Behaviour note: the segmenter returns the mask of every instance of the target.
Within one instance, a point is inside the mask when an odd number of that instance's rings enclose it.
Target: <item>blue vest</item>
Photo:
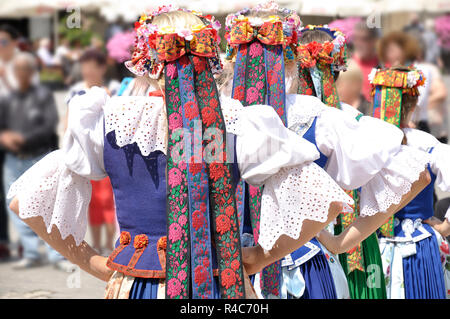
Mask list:
[[[303,246],[293,252],[286,258],[282,261],[283,266],[291,266],[295,267],[305,262],[314,256],[318,254],[323,254],[321,247],[317,239],[313,237],[308,243],[308,245]],[[323,169],[326,165],[329,158],[321,152],[317,146],[315,134],[317,117],[315,117],[312,124],[302,137],[314,145],[315,145],[321,156],[314,162]]]
[[[431,178],[431,182],[412,200],[403,208],[394,215],[395,219],[400,222],[394,228],[394,237],[405,237],[404,231],[401,226],[401,221],[405,219],[409,219],[414,220],[418,219],[425,220],[431,218],[434,214],[433,200],[434,186],[437,177],[431,170],[430,165],[428,165],[428,169]],[[414,238],[422,235],[422,232],[417,229],[413,232],[412,237]],[[430,226],[426,224],[421,224],[429,232],[433,234],[432,230]],[[433,149],[430,149],[430,154]]]

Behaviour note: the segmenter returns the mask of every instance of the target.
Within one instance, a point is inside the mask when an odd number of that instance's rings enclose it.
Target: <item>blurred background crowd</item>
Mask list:
[[[130,51],[134,41],[133,21],[143,12],[158,5],[158,1],[127,1],[107,0],[51,1],[18,0],[0,4],[0,173],[2,182],[0,188],[0,262],[11,264],[11,269],[24,269],[49,264],[66,272],[72,266],[50,247],[43,248],[37,236],[7,208],[5,191],[26,170],[49,152],[59,147],[67,124],[67,105],[71,98],[94,86],[104,87],[111,95],[117,95],[122,79],[131,76],[122,63],[130,58]],[[398,65],[415,65],[424,72],[426,79],[411,126],[431,133],[442,142],[447,143],[449,132],[448,110],[449,106],[448,91],[450,84],[450,0],[435,0],[428,4],[421,0],[398,1],[368,0],[316,0],[284,1],[279,4],[299,11],[304,24],[327,24],[341,29],[347,36],[349,43],[349,67],[347,72],[341,74],[337,82],[338,92],[342,101],[351,105],[367,115],[372,115],[369,74],[374,67]],[[95,183],[90,209],[90,243],[100,252],[107,255],[112,251],[116,233],[113,197],[108,179]],[[195,1],[170,1],[169,2],[215,15],[223,24],[226,14],[258,3],[258,1]],[[441,219],[450,202],[445,194],[438,194],[436,214]]]

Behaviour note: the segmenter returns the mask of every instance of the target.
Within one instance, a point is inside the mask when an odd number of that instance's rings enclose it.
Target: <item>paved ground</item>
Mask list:
[[[105,283],[77,269],[72,273],[60,271],[55,269],[50,265],[45,265],[40,267],[22,271],[13,270],[11,266],[17,259],[14,259],[9,262],[0,263],[0,299],[9,298],[37,298],[41,299],[54,298],[86,298],[90,299],[99,298],[103,298]],[[65,118],[66,110],[64,99],[65,92],[57,92],[55,95],[58,105],[58,111],[61,118]],[[10,225],[12,241],[15,243],[17,239],[17,234],[15,233],[12,225]],[[438,197],[450,196],[450,193],[446,194],[438,191]],[[446,76],[447,87],[450,88],[450,76]],[[61,123],[58,131],[62,134],[64,128]],[[88,231],[87,237],[87,241],[90,242],[90,235]],[[45,256],[45,250],[42,246],[42,252]],[[450,111],[450,102],[449,104],[449,113]],[[12,245],[14,250],[15,244]]]

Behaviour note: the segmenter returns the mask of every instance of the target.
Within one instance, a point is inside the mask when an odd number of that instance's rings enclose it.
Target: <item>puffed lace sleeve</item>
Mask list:
[[[340,110],[329,108],[326,112],[322,112],[317,121],[316,136],[318,147],[328,158],[326,170],[340,186],[346,189],[356,189],[361,187],[360,216],[370,216],[380,212],[386,212],[391,205],[399,203],[403,195],[409,192],[413,183],[419,179],[421,173],[429,161],[429,155],[421,150],[402,145],[404,135],[402,131],[395,126],[375,118],[364,116],[357,120],[352,116]]]
[[[237,135],[236,142],[236,153],[241,176],[245,180],[250,184],[256,186],[262,185],[266,179],[275,174],[282,168],[293,167],[308,162],[313,161],[319,158],[319,154],[315,146],[285,127],[279,116],[272,107],[265,105],[258,105],[243,107],[239,101],[231,98],[221,97],[221,105],[227,132]]]
[[[430,166],[431,170],[436,176],[435,185],[441,190],[445,192],[450,192],[450,145],[439,142],[433,135],[416,129],[403,129],[407,139],[407,144],[413,147],[424,151],[430,153]]]
[[[99,88],[92,88],[86,94],[74,97],[69,103],[69,111],[68,128],[64,137],[62,149],[50,153],[23,174],[11,187],[8,193],[8,198],[17,197],[19,202],[19,216],[24,219],[38,216],[42,217],[49,233],[50,233],[54,224],[58,229],[63,239],[72,234],[77,245],[81,243],[85,236],[87,225],[87,212],[91,194],[91,187],[90,180],[100,180],[106,176],[103,164],[103,112],[102,108],[108,99],[106,92]]]
[[[324,222],[328,219],[328,211],[332,202],[343,202],[350,211],[353,201],[333,180],[327,173],[312,161],[318,158],[319,154],[315,146],[284,126],[277,113],[270,106],[262,105],[243,107],[239,101],[228,99],[226,102],[223,98],[221,105],[226,124],[227,132],[237,135],[236,150],[241,176],[252,185],[264,185],[261,201],[261,208],[260,229],[258,242],[264,250],[270,250],[281,235],[286,235],[295,239],[299,238],[304,220]],[[250,195],[255,188],[250,188]]]

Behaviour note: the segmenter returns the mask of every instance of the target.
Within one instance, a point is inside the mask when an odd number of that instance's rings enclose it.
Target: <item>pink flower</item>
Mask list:
[[[257,101],[259,97],[259,93],[257,89],[254,87],[250,87],[247,91],[247,96],[246,98],[248,103],[253,103]]]
[[[249,186],[249,192],[251,197],[253,197],[257,195],[258,190],[259,189],[253,186]]]
[[[171,130],[182,127],[182,118],[180,114],[176,112],[174,113],[172,113],[169,117],[169,127]]]
[[[166,68],[166,72],[168,77],[172,79],[176,77],[177,75],[177,70],[174,64],[168,64]]]
[[[263,87],[264,86],[262,81],[260,81],[256,83],[256,88],[259,90],[261,90]]]
[[[173,242],[175,242],[181,239],[182,237],[182,231],[181,227],[178,223],[174,223],[169,226],[169,239]]]
[[[187,223],[187,219],[186,215],[181,215],[178,219],[178,223],[182,226],[186,224]]]
[[[169,181],[168,181],[170,186],[173,187],[180,185],[182,180],[181,171],[177,168],[171,168],[168,175]]]
[[[167,286],[167,295],[171,297],[175,297],[180,295],[181,291],[181,285],[180,281],[176,278],[173,278],[169,280]]]
[[[254,58],[260,56],[263,52],[262,45],[258,42],[256,42],[250,46],[250,56]]]
[[[177,277],[180,281],[184,281],[187,277],[187,275],[185,271],[183,270],[182,270],[178,273]]]

